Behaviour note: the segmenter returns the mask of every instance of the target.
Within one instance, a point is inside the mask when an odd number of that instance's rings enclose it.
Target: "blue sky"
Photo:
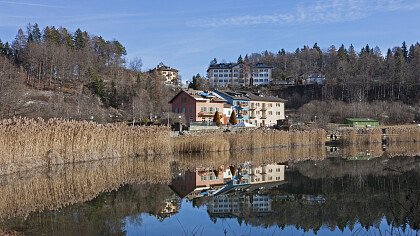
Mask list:
[[[143,59],[143,71],[153,67],[161,61],[168,65],[179,69],[183,80],[188,80],[196,73],[204,74],[211,59],[215,57],[219,60],[235,61],[240,54],[260,52],[267,50],[275,52],[282,48],[292,51],[304,45],[312,46],[316,41],[324,50],[331,45],[344,45],[349,46],[351,42],[358,49],[365,45],[379,46],[384,54],[387,48],[399,45],[404,41],[410,44],[420,41],[420,0],[267,0],[263,1],[249,0],[130,0],[104,0],[82,1],[44,0],[40,1],[26,0],[0,0],[0,40],[7,41],[13,40],[18,28],[25,28],[28,22],[40,24],[41,29],[48,25],[62,26],[74,31],[79,27],[93,34],[101,35],[108,39],[117,39],[127,48],[127,61],[137,56]]]

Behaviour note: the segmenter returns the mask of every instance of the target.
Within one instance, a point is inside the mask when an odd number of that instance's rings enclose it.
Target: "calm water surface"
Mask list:
[[[181,158],[168,160],[113,160],[69,166],[0,178],[0,229],[14,230],[29,235],[316,235],[420,235],[420,157],[390,157],[386,155],[374,158],[368,154],[350,158],[331,155],[319,160],[305,160],[298,162],[273,161],[265,162],[263,158],[246,157],[219,161],[215,160]]]

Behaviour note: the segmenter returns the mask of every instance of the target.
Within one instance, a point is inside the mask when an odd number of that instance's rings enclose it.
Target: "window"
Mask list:
[[[281,170],[282,169],[278,168],[277,167],[276,172],[280,172]]]
[[[215,108],[216,111],[219,111],[219,108]]]
[[[189,112],[192,113],[193,111],[193,107],[190,107]]]
[[[186,108],[184,106],[182,109],[182,113],[185,113],[186,112]]]
[[[175,108],[175,113],[179,113],[179,108]]]
[[[218,72],[218,70],[214,70],[214,72]]]
[[[201,176],[201,180],[204,181],[206,181],[206,176]]]
[[[201,107],[201,112],[206,112],[206,107]]]
[[[276,112],[276,115],[281,115],[281,112]]]
[[[210,107],[209,110],[209,112],[213,112],[213,107]]]
[[[232,111],[228,111],[227,113],[230,117],[231,112]],[[230,171],[229,172],[230,174]]]
[[[214,74],[214,77],[218,77],[218,74]]]
[[[270,103],[268,103],[268,107],[272,107],[272,104]]]
[[[268,111],[268,114],[271,115],[272,115],[272,111]]]

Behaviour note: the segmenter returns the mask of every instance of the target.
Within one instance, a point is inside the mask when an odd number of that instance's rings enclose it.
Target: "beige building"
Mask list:
[[[286,100],[274,97],[263,96],[259,96],[248,92],[247,97],[250,99],[249,112],[250,123],[257,126],[265,126],[267,127],[276,125],[278,120],[285,120],[285,104]]]
[[[153,69],[148,72],[151,73],[152,73],[156,71],[160,76],[164,77],[166,85],[167,84],[179,84],[179,79],[178,70],[165,65],[162,62]]]
[[[220,63],[210,65],[207,71],[207,75],[210,83],[213,87],[225,87],[228,85],[235,85],[244,86],[255,85],[253,86],[262,85],[267,85],[271,83],[272,79],[272,71],[273,67],[266,65],[262,63],[253,64],[239,63]]]

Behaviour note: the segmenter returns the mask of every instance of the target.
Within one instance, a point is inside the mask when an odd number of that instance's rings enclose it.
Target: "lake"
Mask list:
[[[263,154],[244,153],[240,155],[200,156],[163,157],[150,159],[139,158],[113,159],[69,165],[58,166],[0,177],[0,229],[30,235],[316,235],[418,235],[420,224],[420,159],[412,149],[412,155],[399,156],[395,151],[391,156],[389,150],[377,150],[373,152],[364,148],[353,150],[326,147],[325,156],[318,158],[308,158],[291,162],[281,158],[276,161],[272,154],[282,150],[270,150],[270,158],[264,158]]]

